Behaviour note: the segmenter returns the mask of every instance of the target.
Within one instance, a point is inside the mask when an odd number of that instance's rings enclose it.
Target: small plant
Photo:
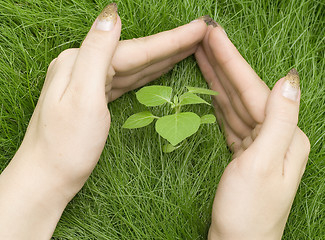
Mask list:
[[[185,93],[180,96],[175,95],[172,102],[172,88],[165,86],[148,86],[139,90],[136,94],[138,101],[148,107],[153,107],[162,105],[168,103],[175,112],[174,114],[161,117],[155,116],[150,112],[146,111],[134,114],[128,118],[122,127],[130,129],[139,128],[146,126],[153,122],[155,118],[158,119],[155,124],[155,128],[159,135],[168,141],[171,144],[163,145],[163,152],[171,152],[178,148],[178,144],[182,142],[183,140],[197,132],[201,124],[216,123],[216,117],[212,114],[205,115],[201,117],[192,112],[181,112],[182,106],[196,104],[204,104],[211,105],[196,94],[213,95],[217,95],[217,92],[208,89],[192,87],[187,87],[188,92]]]

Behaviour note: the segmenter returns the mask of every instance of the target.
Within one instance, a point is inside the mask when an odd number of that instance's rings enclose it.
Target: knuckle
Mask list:
[[[253,141],[251,137],[252,136],[249,136],[245,138],[242,142],[241,146],[245,149],[246,149],[250,146]]]
[[[99,44],[107,42],[107,39],[103,38],[105,37],[101,35],[93,35],[91,34],[87,36],[87,37],[83,42],[81,46],[81,48],[84,48],[88,50],[94,51],[99,53],[103,53],[103,44]]]
[[[78,49],[76,48],[70,48],[72,49],[67,49],[60,53],[58,57],[58,59],[66,58],[74,55],[78,52]]]
[[[53,68],[57,60],[57,58],[56,58],[54,59],[53,59],[49,65],[48,70],[49,71],[51,71]]]
[[[284,110],[280,110],[278,113],[273,116],[273,120],[272,121],[278,125],[286,127],[290,129],[293,127],[291,126],[296,126],[298,122],[298,116],[294,117],[288,117],[288,115],[286,111]]]
[[[257,136],[258,136],[260,131],[262,127],[262,126],[263,125],[259,124],[257,125],[256,125],[254,129],[252,131],[251,136],[252,140],[255,140]]]
[[[145,55],[144,56],[145,62],[147,65],[151,65],[152,63],[152,58],[150,52],[151,51],[146,50],[144,51]]]
[[[310,141],[306,134],[302,131],[301,130],[299,131],[300,133],[301,144],[304,150],[305,155],[306,153],[306,158],[308,157],[310,150],[311,146]]]
[[[75,58],[78,53],[79,50],[75,48],[71,48],[73,49],[67,49],[60,53],[58,57],[57,58],[55,63],[60,66],[61,65],[63,64],[70,59]]]

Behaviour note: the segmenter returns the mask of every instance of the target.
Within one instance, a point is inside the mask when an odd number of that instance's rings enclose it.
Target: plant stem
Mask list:
[[[181,107],[178,103],[175,107],[175,113],[177,114],[181,112]]]

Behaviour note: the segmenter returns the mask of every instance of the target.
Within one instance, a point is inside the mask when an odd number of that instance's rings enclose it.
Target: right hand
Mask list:
[[[219,95],[214,97],[214,104],[219,124],[224,127],[228,146],[234,153],[234,158],[227,167],[219,183],[212,211],[212,221],[209,233],[209,239],[280,239],[295,195],[307,162],[310,146],[308,138],[297,126],[299,106],[299,95],[295,101],[282,97],[282,89],[285,79],[281,79],[273,89],[272,93],[240,54],[224,32],[222,28],[219,26],[215,28],[209,28],[201,46],[197,50],[196,57],[202,72],[208,84],[213,90],[218,91]]]

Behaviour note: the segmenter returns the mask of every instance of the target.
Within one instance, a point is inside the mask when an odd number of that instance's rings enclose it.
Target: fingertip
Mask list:
[[[96,20],[95,29],[101,31],[110,31],[114,29],[117,21],[118,15],[118,8],[116,3],[111,3],[106,6],[99,15]]]
[[[73,89],[77,89],[81,96],[86,92],[93,92],[103,91],[107,77],[107,73],[113,57],[119,42],[121,30],[121,20],[114,8],[116,6],[111,4],[106,7],[95,21],[92,27],[80,47],[77,58],[75,62],[69,87]],[[88,80],[92,79],[92,81]]]
[[[211,31],[209,41],[211,42],[209,43],[214,42],[218,42],[222,40],[224,41],[228,39],[228,41],[229,41],[228,37],[224,29],[219,25],[216,27],[210,27]]]
[[[211,29],[207,42],[211,49],[218,63],[223,64],[227,63],[229,60],[235,56],[239,56],[238,50],[235,47],[232,42],[231,42],[221,26],[217,26],[219,27],[213,28]]]
[[[208,46],[209,42],[210,34],[211,32],[214,28],[211,26],[207,26],[207,29],[205,37],[204,35],[203,44],[206,46]]]
[[[268,108],[273,107],[285,109],[291,109],[289,108],[296,110],[298,114],[301,93],[299,85],[299,79],[298,82],[293,83],[290,74],[288,74],[288,75],[278,80],[274,86],[269,97],[269,100],[270,104],[268,104]]]
[[[206,23],[202,17],[200,17],[196,19],[191,21],[189,24],[194,25],[196,25],[201,27],[207,29],[207,27],[208,27]]]
[[[299,75],[296,69],[292,68],[289,72],[284,78],[281,89],[282,90],[282,94],[284,97],[293,101],[299,102],[300,98],[300,82]]]
[[[290,73],[287,76],[277,81],[272,90],[267,102],[265,115],[266,116],[264,121],[259,135],[256,139],[256,143],[260,149],[264,149],[265,153],[265,157],[271,161],[277,159],[282,162],[284,158],[290,145],[297,126],[298,121],[299,109],[299,98],[300,92],[297,96],[297,100],[294,100],[283,95],[284,88],[286,88],[287,81],[291,81]]]
[[[196,35],[200,36],[200,40],[198,41],[202,41],[202,40],[206,34],[208,27],[204,21],[200,19],[195,19],[197,20],[194,20],[189,23],[182,26],[180,27],[189,27],[193,29],[192,31],[192,35],[194,36]],[[176,29],[178,29],[177,27]]]
[[[297,125],[298,121],[300,93],[299,86],[298,88],[290,89],[293,86],[288,86],[288,78],[284,77],[277,81],[273,88],[269,97],[266,109],[266,116],[270,115],[271,117],[276,118],[282,119],[283,122],[291,123],[291,125]]]

